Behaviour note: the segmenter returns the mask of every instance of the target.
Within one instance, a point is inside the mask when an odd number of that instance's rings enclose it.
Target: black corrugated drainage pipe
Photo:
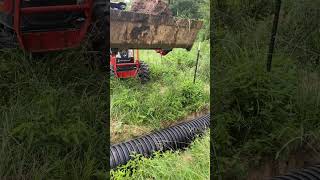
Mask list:
[[[204,133],[206,129],[210,126],[210,114],[209,114],[193,120],[189,122],[185,122],[166,129],[161,130],[138,138],[121,143],[117,144],[111,146],[110,153],[110,167],[114,168],[120,165],[126,164],[131,158],[132,154],[136,153],[144,155],[145,157],[149,157],[156,151],[174,150],[183,148],[190,144],[195,137]]]
[[[282,176],[278,176],[271,179],[274,180],[320,180],[320,165],[314,165],[316,166],[309,167],[304,169],[292,171],[286,175]]]

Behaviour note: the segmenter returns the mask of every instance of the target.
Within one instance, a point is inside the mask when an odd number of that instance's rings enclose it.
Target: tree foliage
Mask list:
[[[196,1],[192,0],[172,0],[170,4],[170,7],[172,11],[174,16],[182,17],[183,18],[200,19],[204,21],[204,29],[201,33],[200,38],[203,39],[209,39],[210,35],[210,0],[200,0]]]

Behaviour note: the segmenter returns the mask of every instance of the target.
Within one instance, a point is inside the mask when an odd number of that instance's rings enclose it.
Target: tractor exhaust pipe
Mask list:
[[[148,135],[121,143],[117,144],[111,146],[110,151],[110,166],[112,169],[120,165],[124,165],[131,159],[131,155],[135,153],[141,154],[146,157],[152,156],[153,152],[158,151],[175,150],[184,148],[189,145],[196,136],[204,133],[206,129],[210,126],[210,114],[209,114],[193,120],[189,122],[185,122],[166,129],[161,130]]]

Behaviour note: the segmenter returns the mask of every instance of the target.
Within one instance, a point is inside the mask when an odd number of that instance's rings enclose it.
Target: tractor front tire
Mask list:
[[[140,61],[140,67],[138,72],[138,76],[142,84],[144,84],[148,82],[149,80],[150,82],[150,70],[148,65],[142,61]]]

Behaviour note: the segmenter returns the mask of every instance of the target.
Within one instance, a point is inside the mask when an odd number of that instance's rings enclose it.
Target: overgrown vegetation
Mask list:
[[[129,179],[134,179],[138,180],[147,179],[188,179],[199,180],[210,179],[210,161],[208,157],[210,150],[210,137],[209,132],[203,137],[196,139],[188,149],[184,151],[169,152],[163,153],[155,153],[153,159],[146,158],[139,156],[132,160],[126,165],[116,170],[111,171],[112,178],[116,180]]]
[[[209,109],[209,90],[210,46],[208,42],[203,42],[197,80],[195,85],[193,82],[197,45],[190,52],[180,49],[176,49],[167,56],[163,57],[153,51],[140,51],[140,55],[141,59],[148,63],[151,69],[151,81],[146,84],[140,84],[139,80],[135,79],[120,80],[115,78],[111,80],[111,143],[123,141],[133,137],[148,133],[153,130],[166,127],[179,121],[191,113]],[[154,159],[139,158],[111,173],[113,179],[144,179],[148,178],[163,179],[169,179],[174,171],[176,176],[172,178],[181,179],[209,179],[209,134],[203,140],[199,139],[191,149],[181,153],[178,152],[174,153],[169,152],[162,154],[157,152]],[[183,160],[184,164],[180,163]]]
[[[87,66],[87,58],[78,50],[62,52],[52,55],[48,55],[43,59],[33,58],[17,50],[0,50],[0,57],[0,153],[0,179],[107,179],[106,165],[109,161],[106,156],[107,152],[106,117],[108,93],[105,73]],[[112,123],[115,122],[116,132],[125,138],[129,138],[121,131],[125,129],[134,130],[123,126],[130,125],[147,127],[149,131],[166,126],[178,119],[186,116],[190,113],[208,108],[209,98],[209,44],[206,40],[203,45],[198,74],[197,83],[193,84],[193,75],[195,63],[197,45],[190,53],[183,50],[174,50],[169,56],[161,58],[152,51],[143,51],[141,56],[151,66],[152,76],[152,82],[142,86],[137,80],[111,80],[111,89],[112,97],[111,111]],[[183,170],[181,177],[193,177],[197,178],[209,176],[209,136],[206,136],[201,144],[199,139],[190,150],[182,153],[167,153],[162,155],[158,154],[158,165],[164,165],[182,159],[189,162],[182,167],[177,167],[176,171]],[[149,173],[153,170],[151,165],[153,160],[141,160],[141,165],[149,168]],[[204,38],[198,38],[208,40],[208,26],[202,33]],[[204,19],[208,22],[208,13],[198,18]],[[141,177],[147,175],[136,173],[133,177]],[[159,168],[157,176],[161,177]],[[204,11],[208,7],[202,6]]]
[[[222,165],[220,169],[224,179],[246,179],[249,169],[261,165],[265,158],[273,159],[286,158],[287,155],[296,151],[307,150],[319,150],[320,136],[319,132],[320,124],[319,120],[320,114],[319,101],[320,82],[319,59],[320,53],[319,46],[320,42],[319,25],[317,21],[320,17],[319,2],[311,1],[283,1],[283,6],[280,18],[279,31],[272,69],[271,73],[266,72],[266,57],[271,32],[273,13],[273,2],[264,0],[256,1],[245,0],[241,1],[227,0],[229,1],[216,1],[214,9],[215,17],[215,44],[212,49],[215,61],[213,75],[214,101],[213,105],[215,118],[214,131],[215,141],[219,161]]]
[[[134,79],[121,80],[117,79],[111,79],[111,142],[114,143],[147,133],[156,129],[168,127],[189,115],[195,112],[203,111],[207,112],[209,108],[210,70],[209,16],[209,1],[197,1],[175,0],[171,6],[175,16],[187,18],[200,19],[204,21],[204,27],[199,34],[198,41],[202,43],[201,55],[199,61],[199,68],[196,83],[193,85],[193,81],[198,44],[199,42],[195,43],[193,49],[189,52],[182,49],[174,49],[169,55],[162,57],[153,50],[140,50],[140,59],[148,64],[151,70],[151,81],[146,84],[140,84],[138,80]],[[135,160],[117,170],[112,172],[112,179],[145,179],[149,178],[158,179],[209,179],[209,134],[204,139],[198,140],[193,147],[185,152],[167,152],[163,154],[155,153],[155,158],[149,159],[139,157]],[[171,177],[174,172],[177,176]],[[185,164],[179,164],[182,160]]]
[[[106,164],[110,160],[106,159],[106,144],[105,115],[107,99],[105,74],[87,67],[85,57],[77,51],[60,53],[43,59],[32,59],[28,56],[16,50],[0,52],[0,149],[0,179],[90,179],[101,176],[106,170]]]
[[[126,138],[143,133],[142,127],[145,127],[147,132],[151,130],[165,127],[194,112],[198,112],[209,108],[209,57],[210,55],[208,42],[203,42],[202,47],[202,55],[199,61],[199,66],[198,75],[195,85],[193,82],[197,45],[189,52],[182,49],[176,49],[167,56],[162,57],[154,51],[140,51],[140,58],[150,66],[151,72],[151,81],[146,84],[140,84],[137,79],[129,79],[125,80],[111,79],[111,103],[112,135],[112,141],[124,140]],[[135,126],[139,126],[140,133],[133,134]],[[131,132],[124,131],[129,127],[125,125],[131,125]],[[127,133],[129,137],[123,136]],[[122,139],[117,139],[119,135]]]

